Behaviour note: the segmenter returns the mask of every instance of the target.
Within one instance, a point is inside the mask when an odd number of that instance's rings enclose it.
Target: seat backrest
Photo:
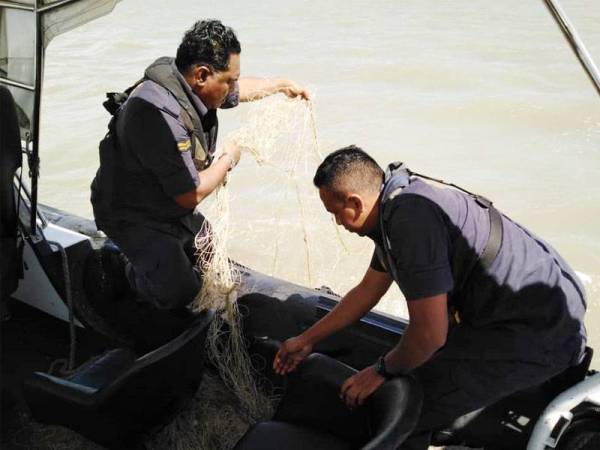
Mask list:
[[[137,359],[130,369],[126,371],[110,384],[102,388],[99,393],[99,402],[112,396],[117,397],[126,397],[130,400],[136,398],[143,404],[147,402],[141,392],[151,392],[155,388],[161,392],[156,395],[165,399],[191,395],[195,392],[203,372],[206,353],[205,348],[205,341],[210,324],[214,316],[214,311],[210,310],[202,312],[190,327],[179,336],[151,352]],[[153,398],[150,405],[144,405],[148,410],[161,410],[160,399]],[[138,404],[136,408],[142,406]]]
[[[148,431],[165,423],[178,411],[184,402],[192,398],[199,386],[205,366],[205,339],[214,315],[214,311],[207,311],[200,314],[191,326],[179,336],[155,350],[133,361],[127,350],[121,349],[109,352],[95,360],[67,379],[60,378],[37,372],[25,382],[25,395],[34,417],[41,422],[64,425],[93,440],[110,448],[133,448]]]
[[[372,396],[368,404],[370,421],[374,436],[363,446],[361,450],[380,450],[387,449],[394,450],[405,440],[415,427],[421,411],[423,396],[420,386],[416,380],[409,376],[401,376],[385,382]]]
[[[17,244],[17,213],[15,203],[15,195],[13,185],[13,178],[17,169],[22,166],[21,142],[15,102],[9,90],[4,86],[0,85],[0,235],[2,252],[0,252],[0,278],[2,278],[0,298],[4,298],[16,290],[20,273],[20,256]]]
[[[362,442],[362,449],[375,450],[395,450],[413,429],[419,416],[422,400],[422,393],[416,381],[409,377],[399,377],[386,382],[360,407],[350,411],[339,398],[339,392],[344,381],[356,373],[355,369],[325,355],[314,353],[307,358],[295,375],[289,377],[289,384],[275,416],[275,420],[297,423],[325,431],[349,442]]]
[[[586,347],[580,363],[575,366],[570,367],[565,370],[544,383],[542,387],[546,393],[549,401],[560,393],[583,380],[586,376],[590,366],[593,356],[593,349],[589,347]]]

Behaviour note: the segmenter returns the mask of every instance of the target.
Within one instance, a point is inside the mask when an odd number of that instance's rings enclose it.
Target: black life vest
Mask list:
[[[391,201],[400,194],[410,184],[412,177],[419,177],[461,190],[472,197],[478,205],[488,211],[490,218],[490,231],[488,239],[481,254],[476,256],[470,263],[463,279],[463,284],[455,290],[460,291],[467,281],[476,264],[480,262],[485,269],[489,268],[496,258],[501,246],[503,233],[502,222],[500,213],[487,198],[470,192],[456,185],[413,172],[400,162],[392,162],[388,167],[385,173],[384,182],[381,189],[379,219],[379,223],[383,247],[376,244],[375,250],[380,263],[388,272],[399,286],[400,285],[397,270],[391,252],[391,242],[386,232],[386,223],[392,214]]]

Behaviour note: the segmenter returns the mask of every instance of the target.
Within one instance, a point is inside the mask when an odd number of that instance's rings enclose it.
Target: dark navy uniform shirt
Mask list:
[[[553,358],[579,359],[586,342],[586,334],[583,320],[586,304],[583,287],[571,268],[551,246],[505,216],[502,216],[503,238],[498,256],[487,271],[479,263],[470,274],[468,269],[486,245],[490,228],[488,211],[480,207],[472,197],[454,189],[444,189],[432,186],[418,179],[412,179],[410,185],[390,201],[391,214],[384,227],[391,244],[391,254],[397,270],[399,287],[409,301],[448,292],[449,306],[459,312],[461,322],[449,337],[456,351],[475,358],[518,359],[547,362]],[[374,253],[371,266],[374,270],[386,271]],[[371,237],[381,245],[381,233],[378,229]],[[482,330],[486,338],[481,340]]]
[[[116,126],[117,135],[120,148],[117,157],[115,172],[114,189],[110,211],[105,214],[99,209],[102,222],[116,226],[142,223],[155,228],[163,228],[192,214],[193,210],[184,208],[175,201],[174,197],[196,189],[200,182],[198,171],[194,164],[191,151],[194,139],[180,114],[181,108],[174,95],[167,89],[154,81],[147,79],[136,87],[120,111]],[[217,124],[216,110],[207,110],[199,97],[190,89],[182,75],[174,69],[174,76],[178,79],[202,122],[208,153],[214,154],[216,144]],[[227,99],[223,107],[236,106],[239,100],[239,93],[236,89]],[[196,139],[195,145],[200,145]]]

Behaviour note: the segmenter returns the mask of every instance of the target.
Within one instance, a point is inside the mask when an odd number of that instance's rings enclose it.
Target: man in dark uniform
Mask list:
[[[219,158],[215,158],[218,123],[216,109],[236,106],[238,102],[258,99],[276,93],[307,99],[309,94],[300,86],[289,80],[273,79],[240,78],[240,44],[233,30],[216,20],[198,21],[184,36],[175,58],[161,57],[146,69],[143,81],[134,88],[109,125],[109,132],[100,144],[100,167],[92,184],[92,202],[97,225],[123,252],[129,261],[126,272],[129,283],[139,296],[159,308],[171,309],[185,306],[194,299],[201,287],[201,277],[195,268],[194,239],[201,228],[205,218],[194,208],[221,183],[240,158],[240,149],[228,142]]]
[[[432,431],[446,427],[457,417],[490,404],[512,393],[540,383],[580,362],[586,345],[586,333],[583,321],[586,305],[584,290],[573,271],[551,246],[494,209],[479,197],[454,189],[438,188],[424,182],[402,166],[391,165],[386,174],[370,156],[357,147],[351,146],[330,154],[318,168],[314,180],[325,208],[349,231],[371,238],[376,243],[376,252],[362,281],[345,295],[337,307],[301,335],[287,340],[276,355],[273,368],[281,375],[294,370],[318,341],[356,321],[376,305],[393,281],[397,282],[408,302],[409,325],[399,343],[372,366],[366,368],[344,382],[341,394],[349,406],[361,405],[389,376],[412,373],[420,380],[424,391],[424,403],[419,422],[402,449],[427,449]]]

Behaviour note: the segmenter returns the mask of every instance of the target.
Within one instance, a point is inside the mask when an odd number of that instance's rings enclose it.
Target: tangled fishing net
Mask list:
[[[230,234],[228,183],[217,188],[210,223],[196,236],[196,246],[200,268],[203,274],[203,286],[195,306],[201,310],[208,308],[215,309],[221,313],[212,325],[208,340],[209,352],[212,361],[217,367],[224,382],[236,395],[248,420],[252,422],[272,415],[272,401],[257,389],[251,363],[245,347],[240,325],[236,288],[239,283],[239,272],[230,262],[228,254],[228,242]],[[316,132],[310,104],[300,100],[276,97],[257,103],[248,116],[248,121],[228,138],[238,145],[260,165],[275,165],[274,158],[279,150],[295,147],[296,154],[308,137],[316,144]],[[285,158],[292,165],[279,167],[290,176],[297,172],[298,157]],[[303,210],[302,199],[298,197],[299,209]]]
[[[218,380],[210,375],[205,378],[193,403],[149,443],[150,448],[201,449],[230,449],[250,425],[273,415],[276,395],[258,387],[256,370],[252,365],[242,334],[237,299],[240,274],[229,258],[228,245],[230,238],[230,214],[229,183],[225,183],[214,192],[211,208],[204,213],[209,219],[196,237],[198,265],[203,275],[203,285],[194,305],[195,310],[215,309],[217,313],[208,333],[207,342],[208,357],[218,371]],[[250,104],[246,122],[228,137],[242,148],[245,157],[250,156],[262,167],[269,166],[291,183],[300,216],[304,215],[304,203],[298,178],[302,176],[305,184],[304,172],[312,170],[320,159],[316,137],[315,123],[310,103],[275,96]],[[305,266],[310,280],[310,252],[305,244]],[[308,235],[305,228],[302,240],[308,245]],[[306,163],[307,155],[314,159],[310,167]],[[235,399],[228,404],[223,398]]]

